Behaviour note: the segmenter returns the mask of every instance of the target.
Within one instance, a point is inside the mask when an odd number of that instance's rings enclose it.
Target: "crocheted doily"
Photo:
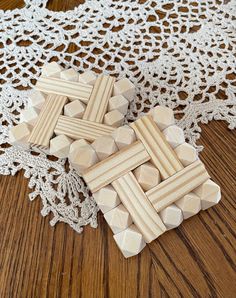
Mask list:
[[[47,10],[47,0],[26,0],[25,8],[8,11],[0,11],[0,59],[1,81],[0,122],[0,174],[13,175],[22,168],[25,172],[25,177],[29,178],[29,186],[32,190],[30,197],[31,201],[40,195],[43,203],[42,216],[53,213],[52,226],[59,221],[68,223],[76,231],[81,232],[84,225],[96,226],[96,216],[98,209],[94,200],[90,197],[83,181],[63,160],[54,161],[42,153],[37,156],[31,152],[27,152],[5,145],[8,141],[8,128],[19,122],[19,113],[27,102],[27,95],[40,73],[41,66],[52,59],[59,61],[65,68],[72,67],[81,72],[88,68],[98,72],[103,72],[120,77],[127,76],[137,87],[137,96],[128,113],[127,120],[133,120],[157,104],[165,105],[174,109],[179,119],[178,123],[184,130],[186,138],[194,145],[201,132],[199,124],[214,119],[227,121],[230,129],[236,127],[236,77],[235,73],[236,37],[236,1],[149,0],[151,1],[123,0],[88,0],[73,10],[65,12],[55,12]]]

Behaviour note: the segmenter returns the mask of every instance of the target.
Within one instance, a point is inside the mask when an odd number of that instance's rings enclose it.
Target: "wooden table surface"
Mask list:
[[[50,217],[43,218],[40,214],[42,205],[39,199],[32,204],[27,197],[28,193],[27,182],[21,171],[14,177],[0,177],[0,196],[1,200],[0,217],[0,298],[27,297],[81,297],[85,298],[114,297],[128,298],[139,297],[231,297],[236,297],[236,190],[235,182],[236,154],[236,133],[227,129],[226,123],[213,121],[208,125],[202,125],[203,132],[199,143],[204,145],[206,149],[202,152],[201,157],[212,177],[222,187],[222,200],[218,205],[187,220],[178,228],[168,232],[152,243],[138,256],[127,260],[122,257],[113,240],[112,234],[100,213],[98,229],[86,227],[83,234],[79,235],[66,225],[61,223],[52,228],[49,224]],[[49,1],[50,8],[55,10],[71,8],[81,1],[54,1]],[[6,0],[0,0],[0,9],[10,9],[23,6],[23,1],[19,0],[12,1]]]

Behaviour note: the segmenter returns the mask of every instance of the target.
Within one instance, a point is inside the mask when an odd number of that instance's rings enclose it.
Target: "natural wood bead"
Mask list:
[[[184,133],[182,129],[178,126],[176,125],[172,125],[163,130],[163,133],[166,139],[173,149],[180,145],[184,143],[185,141]]]
[[[149,162],[146,162],[138,167],[134,170],[134,174],[138,182],[144,191],[147,191],[155,186],[160,183],[161,179],[159,170]]]
[[[104,119],[104,123],[111,126],[116,127],[118,127],[122,125],[124,120],[124,115],[117,110],[112,110],[114,111],[111,111],[106,114],[105,113]]]
[[[103,160],[117,151],[118,151],[118,148],[114,140],[111,136],[103,136],[98,138],[91,144],[93,148],[94,148],[99,159],[99,160]]]
[[[24,122],[12,127],[9,132],[9,140],[12,145],[19,146],[25,149],[28,149],[30,146],[28,142],[28,139],[31,133],[31,126]]]
[[[35,90],[31,91],[28,97],[28,107],[32,107],[34,108],[41,109],[43,106],[45,102],[45,97],[46,97],[42,92]]]
[[[64,158],[68,157],[71,143],[73,141],[64,135],[60,135],[55,137],[50,140],[50,154],[55,156],[59,158]]]
[[[132,223],[132,219],[129,213],[125,207],[121,204],[120,205],[116,207],[103,215],[106,221],[109,225],[114,234],[120,233],[122,231],[129,227]]]
[[[75,100],[69,103],[64,106],[64,115],[67,116],[77,118],[82,118],[83,114],[85,110],[85,106],[82,102],[78,100]]]
[[[160,212],[159,214],[163,222],[167,228],[168,229],[172,229],[177,227],[182,223],[183,219],[183,215],[181,209],[176,206],[175,204],[171,204]]]
[[[219,202],[221,198],[221,191],[219,185],[218,185],[214,182],[211,180],[209,179],[195,189],[194,190],[193,192],[200,197],[201,201],[201,209],[204,210],[205,210],[213,206]]]
[[[201,209],[201,198],[192,192],[190,192],[182,198],[178,200],[175,202],[176,206],[180,208],[181,209],[183,214],[183,218],[186,219],[198,213]]]
[[[91,85],[94,85],[97,78],[98,77],[94,74],[95,73],[91,71],[87,71],[79,75],[79,82]]]
[[[35,108],[31,107],[32,108],[28,108],[22,111],[20,115],[20,122],[24,122],[30,125],[34,126],[38,118],[39,114],[39,110]]]
[[[151,110],[151,114],[154,120],[158,127],[161,131],[168,127],[173,125],[175,124],[175,120],[173,110],[167,107],[163,106],[158,106]]]
[[[55,62],[51,62],[51,63],[44,65],[42,69],[42,74],[43,76],[59,78],[60,76],[60,74],[63,69],[59,64]]]
[[[98,162],[98,158],[94,149],[89,145],[83,145],[85,146],[80,146],[78,149],[73,151],[69,153],[69,159],[71,163],[71,164],[74,168],[79,174],[83,174],[83,173],[85,170],[93,165]]]
[[[123,95],[128,101],[132,101],[134,99],[135,93],[135,87],[133,83],[128,79],[126,78],[124,78],[120,80],[116,82],[115,81],[113,95]]]
[[[89,145],[89,142],[84,139],[81,139],[77,140],[71,143],[70,148],[70,154],[76,150],[80,147],[84,146],[85,145]]]
[[[102,188],[98,191],[94,193],[93,192],[93,196],[100,209],[103,213],[105,213],[109,211],[119,205],[121,202],[117,193],[111,185],[109,185]]]
[[[78,71],[77,73],[74,69],[70,68],[70,69],[65,70],[60,73],[60,74],[61,79],[68,80],[66,81],[71,81],[78,82],[79,78],[79,76]]]
[[[114,96],[109,99],[108,107],[108,111],[117,110],[123,114],[124,116],[127,112],[127,111],[129,103],[127,99],[124,96],[120,95],[116,95],[118,96]]]
[[[197,152],[195,148],[186,142],[176,147],[174,150],[182,164],[184,165],[182,166],[187,166],[196,161],[198,157]]]
[[[113,237],[115,241],[125,258],[131,257],[136,255],[140,253],[146,245],[146,244],[142,235],[139,231],[135,225],[132,225],[125,230],[113,236]]]
[[[117,128],[115,131],[112,132],[112,136],[115,141],[118,148],[121,149],[131,144],[136,141],[136,136],[134,130],[127,125]]]

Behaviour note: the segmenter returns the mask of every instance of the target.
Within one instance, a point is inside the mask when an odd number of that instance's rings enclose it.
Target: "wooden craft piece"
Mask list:
[[[114,239],[116,243],[120,249],[125,258],[131,257],[136,255],[140,253],[146,245],[146,244],[142,235],[139,231],[135,225],[132,225],[123,231],[113,236]]]
[[[178,171],[182,170],[183,168],[175,153],[165,139],[157,126],[150,115],[147,115],[137,120],[130,125],[134,130],[137,136],[143,143],[151,158],[151,162],[158,168],[163,178],[166,179],[170,176],[174,175]]]
[[[12,145],[19,146],[23,148],[24,149],[29,149],[28,139],[31,133],[31,126],[24,122],[12,127],[9,132],[9,140]]]
[[[79,82],[90,85],[94,86],[93,85],[95,84],[97,77],[94,73],[95,72],[89,71],[87,71],[79,75]]]
[[[161,131],[170,126],[175,124],[174,114],[173,110],[167,107],[163,106],[158,106],[151,110],[151,114],[155,123],[156,123],[158,127]]]
[[[95,83],[91,94],[85,111],[83,117],[83,119],[99,123],[102,123],[103,121],[104,116],[107,110],[108,102],[111,96],[113,87],[116,78],[109,76],[102,75],[97,78],[97,79]]]
[[[68,97],[71,100],[80,100],[84,103],[87,104],[89,100],[93,87],[89,85],[83,84],[82,83],[63,80],[59,78],[43,77],[41,76],[38,80],[35,87],[36,90],[43,92],[47,94],[54,94]]]
[[[114,111],[111,111],[105,114],[104,119],[104,123],[110,126],[117,127],[121,126],[123,123],[124,119],[124,115],[117,110],[112,110]]]
[[[135,87],[133,83],[128,79],[126,78],[124,78],[120,80],[116,82],[115,81],[113,95],[123,95],[128,101],[132,101],[134,99],[135,93]]]
[[[83,115],[85,110],[85,106],[82,102],[78,100],[75,100],[65,105],[64,110],[64,115],[70,117],[78,118],[82,118]]]
[[[166,229],[160,218],[147,198],[134,176],[131,172],[130,172],[115,180],[112,183],[112,185],[118,194],[122,203],[126,208],[130,214],[135,224],[138,228],[147,243],[151,242],[165,231]]]
[[[127,113],[127,109],[128,109],[129,102],[125,97],[121,95],[116,95],[118,96],[114,96],[109,99],[108,107],[108,111],[117,110],[124,115]]]
[[[61,70],[62,72],[62,68],[58,63],[54,62],[50,62],[52,63],[49,63],[43,66],[42,71],[42,75],[48,77],[52,77],[59,78],[60,76]]]
[[[73,141],[64,135],[60,135],[55,137],[50,140],[50,154],[55,156],[59,158],[64,158],[68,157],[69,152],[71,143]]]
[[[130,145],[132,143],[136,140],[136,136],[134,130],[127,125],[126,125],[118,128],[112,132],[112,136],[115,141],[118,148],[121,149],[126,146]]]
[[[57,121],[58,118],[62,111],[64,106],[68,99],[64,96],[54,95],[52,94],[47,97],[46,103],[42,109],[37,122],[33,129],[28,141],[30,144],[39,146],[48,147],[49,145],[50,138],[52,137]]]
[[[61,71],[60,75],[61,79],[69,81],[78,82],[79,80],[79,76],[78,72],[77,72],[73,69],[72,68],[65,70]]]
[[[22,111],[20,117],[20,122],[24,122],[28,124],[34,126],[37,121],[39,114],[39,110],[35,108],[31,107],[29,108],[28,108]]]
[[[70,154],[71,154],[80,147],[85,145],[89,145],[89,142],[84,139],[80,139],[78,140],[77,140],[71,143],[70,148]]]
[[[92,142],[98,138],[98,137],[110,134],[116,129],[107,125],[89,121],[81,119],[73,118],[65,116],[59,116],[56,126],[54,131],[56,135],[60,135],[62,134],[76,140],[79,139],[84,139],[88,141]]]
[[[175,204],[171,204],[161,211],[159,214],[163,222],[167,228],[168,230],[173,229],[177,227],[182,223],[183,219],[183,215],[181,209],[176,206]]]
[[[43,106],[45,102],[45,98],[46,96],[42,93],[40,91],[34,90],[31,92],[30,93],[28,97],[28,107],[32,107],[37,109],[41,109]]]
[[[119,205],[121,202],[117,193],[111,185],[109,185],[102,188],[98,191],[94,193],[93,194],[94,198],[100,209],[103,213],[105,213],[109,211]]]
[[[116,207],[103,215],[106,221],[110,227],[113,233],[115,234],[119,233],[129,227],[132,223],[132,219],[129,213],[125,207],[121,204],[120,205]]]
[[[187,143],[183,143],[175,148],[174,150],[182,164],[184,165],[182,166],[187,166],[196,161],[198,157],[196,149],[194,147]]]
[[[164,181],[152,189],[145,193],[158,213],[160,211],[169,205],[173,203],[187,194],[193,190],[206,181],[210,177],[201,161],[198,160],[193,163],[169,178]]]
[[[115,142],[113,138],[109,135],[110,136],[103,136],[96,139],[92,144],[92,146],[95,150],[100,161],[106,158],[114,153],[118,151],[118,149]]]
[[[180,199],[175,202],[176,206],[177,206],[181,209],[183,214],[183,218],[186,219],[198,213],[201,209],[201,198],[192,192],[191,192],[187,194],[182,198]]]
[[[88,170],[84,172],[83,177],[92,192],[96,191],[122,176],[126,173],[132,170],[150,159],[149,155],[140,141],[138,141],[124,148],[106,159],[98,163],[93,167],[89,168]]]
[[[151,189],[160,183],[161,179],[159,170],[149,162],[146,162],[138,167],[134,170],[134,174],[139,184],[145,192]]]
[[[215,205],[220,201],[221,197],[221,191],[219,185],[218,185],[214,182],[211,180],[209,179],[195,189],[194,190],[193,192],[200,197],[201,201],[201,209],[204,210],[205,210]]]
[[[184,134],[182,129],[176,125],[172,125],[163,130],[163,134],[168,142],[171,146],[173,148],[175,148],[180,145],[184,143],[185,141],[185,139]]]

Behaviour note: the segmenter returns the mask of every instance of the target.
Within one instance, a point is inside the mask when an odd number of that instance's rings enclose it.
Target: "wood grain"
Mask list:
[[[21,172],[14,177],[6,176],[0,176],[0,196],[1,200],[0,217],[0,297],[7,298],[32,297],[36,298],[73,297],[93,298],[108,297],[116,298],[145,297],[218,297],[231,298],[235,296],[236,290],[236,207],[235,197],[236,189],[235,179],[236,173],[236,147],[235,143],[236,131],[228,131],[226,123],[213,121],[207,125],[201,125],[203,129],[199,143],[206,147],[200,156],[214,181],[222,187],[222,200],[218,205],[187,220],[177,229],[167,232],[158,239],[154,241],[138,256],[127,260],[122,257],[114,242],[112,233],[101,214],[99,216],[99,225],[97,229],[86,227],[82,235],[78,235],[68,225],[60,224],[53,228],[49,224],[50,217],[43,218],[40,214],[42,205],[39,199],[32,203],[27,198],[28,188],[28,182]],[[79,5],[80,1],[76,0],[50,0],[48,7],[53,10],[70,9]],[[1,0],[0,9],[12,9],[23,3],[23,1],[11,0]]]

